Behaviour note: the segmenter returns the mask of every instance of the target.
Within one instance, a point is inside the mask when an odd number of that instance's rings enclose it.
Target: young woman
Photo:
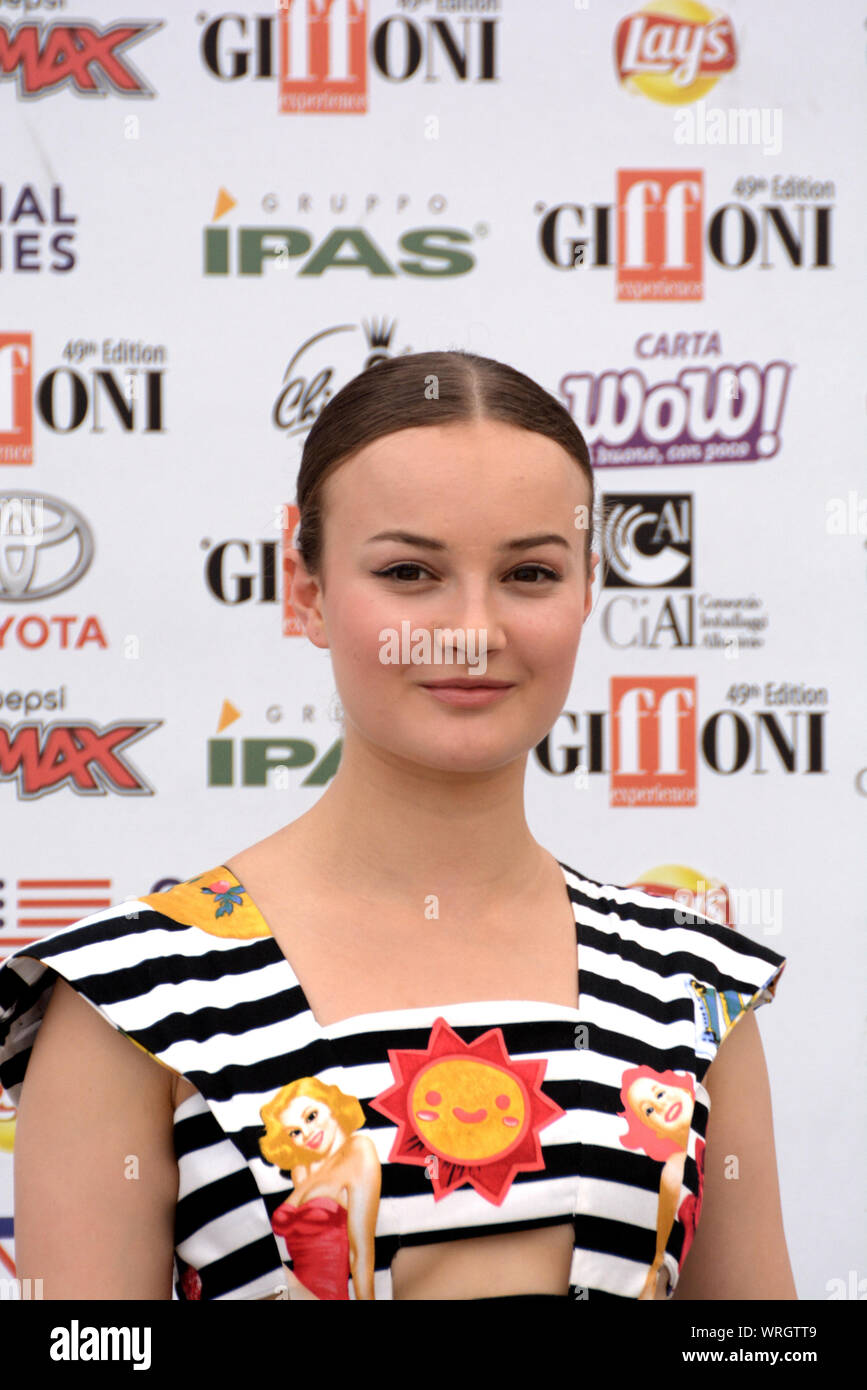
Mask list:
[[[433,352],[384,361],[355,378],[324,408],[308,435],[297,484],[301,524],[288,573],[292,604],[312,644],[329,653],[346,723],[338,772],[307,813],[174,889],[105,911],[12,956],[0,971],[0,1081],[20,1105],[16,1146],[16,1252],[20,1277],[41,1276],[46,1298],[228,1298],[347,1297],[362,1299],[471,1299],[509,1297],[796,1299],[781,1218],[768,1080],[753,1008],[772,998],[785,961],[760,943],[641,891],[598,882],[571,865],[582,856],[580,811],[567,864],[537,843],[526,822],[523,791],[527,760],[566,704],[598,557],[591,550],[594,483],[585,441],[562,405],[520,371],[465,352]],[[337,1124],[324,1096],[360,1106],[364,1128]],[[296,1145],[285,1162],[262,1145],[268,1121]],[[707,999],[725,999],[725,1026],[709,1035]]]

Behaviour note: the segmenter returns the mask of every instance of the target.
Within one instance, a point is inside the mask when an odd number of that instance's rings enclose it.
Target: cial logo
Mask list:
[[[303,225],[290,225],[287,219],[231,228],[221,220],[238,204],[227,190],[219,189],[211,224],[204,229],[204,274],[211,277],[248,276],[285,273],[291,269],[300,277],[320,277],[330,270],[354,270],[376,277],[412,276],[421,279],[439,279],[468,274],[476,265],[469,248],[476,239],[487,236],[488,225],[479,222],[470,230],[457,226],[419,225],[397,236],[397,250],[385,249],[382,236],[367,225],[343,225],[315,232]],[[427,199],[426,214],[439,216],[447,210],[447,200],[439,194]],[[366,220],[381,198],[369,194],[357,214]],[[266,195],[262,206],[273,215],[280,208],[276,195]],[[395,199],[395,212],[405,213],[412,201],[406,194]],[[311,211],[310,195],[299,196],[298,212]],[[339,195],[341,209],[346,203],[346,195]]]
[[[691,494],[627,494],[603,494],[603,548],[608,567],[604,580],[606,588],[690,587],[692,583],[692,514],[693,498]]]
[[[365,114],[370,107],[369,75],[373,73],[394,85],[416,80],[435,84],[447,77],[456,83],[482,84],[499,82],[498,54],[499,16],[468,13],[461,15],[459,27],[445,18],[400,13],[389,15],[371,27],[367,0],[345,0],[338,5],[325,0],[279,0],[274,13],[251,15],[228,13],[211,17],[201,12],[200,57],[206,72],[223,83],[247,79],[277,81],[277,107],[280,114]],[[490,10],[500,6],[487,4],[460,8]],[[421,0],[413,0],[400,8],[417,10]]]
[[[112,95],[128,98],[155,96],[154,90],[132,63],[127,50],[164,26],[164,21],[120,21],[104,26],[87,22],[62,20],[36,21],[26,19],[17,23],[0,20],[0,81],[16,82],[18,99],[35,100],[66,90],[80,97],[104,97]],[[25,0],[25,9],[33,5]]]
[[[666,104],[680,105],[696,101],[713,89],[720,77],[734,68],[737,57],[734,28],[729,17],[692,0],[651,0],[648,4],[623,19],[617,27],[614,44],[615,67],[621,84],[627,90]]]
[[[601,533],[605,598],[600,609],[600,629],[607,644],[617,649],[677,650],[699,646],[723,651],[726,657],[738,657],[742,651],[764,647],[762,633],[769,623],[761,598],[754,594],[721,597],[705,591],[694,593],[694,499],[692,494],[604,493],[601,500],[603,517]]]
[[[706,213],[704,170],[696,169],[623,169],[616,172],[616,203],[562,203],[549,207],[543,200],[536,203],[539,251],[546,263],[559,270],[615,270],[618,301],[696,301],[704,298],[705,252],[713,265],[727,271],[776,268],[831,269],[831,240],[834,182],[795,178],[738,178],[733,194],[742,200],[725,202]],[[752,202],[764,194],[769,200]]]
[[[594,468],[659,465],[753,463],[772,459],[781,449],[783,424],[794,364],[778,358],[763,362],[725,359],[719,332],[695,332],[674,334],[642,333],[635,342],[634,353],[642,367],[565,372],[559,383],[560,395],[586,439]],[[646,364],[668,368],[660,381],[648,379]],[[668,365],[672,360],[685,363],[674,376]]]

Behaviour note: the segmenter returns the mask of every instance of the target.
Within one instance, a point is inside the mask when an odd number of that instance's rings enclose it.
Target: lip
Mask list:
[[[461,682],[449,683],[420,684],[420,688],[426,690],[436,701],[458,707],[471,708],[486,706],[505,698],[515,686],[508,684],[485,684]]]
[[[666,1122],[671,1123],[680,1116],[682,1108],[682,1103],[678,1101],[674,1101],[669,1107],[664,1116]]]
[[[319,1130],[307,1140],[306,1147],[313,1149],[318,1149],[322,1144],[324,1136],[324,1132]]]
[[[420,683],[426,688],[490,689],[511,688],[514,683],[500,680],[480,680],[471,677],[467,678],[455,678],[446,680]]]

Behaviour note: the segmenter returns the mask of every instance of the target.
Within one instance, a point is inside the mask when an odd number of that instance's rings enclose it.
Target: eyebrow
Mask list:
[[[386,540],[390,540],[437,551],[444,551],[449,549],[444,542],[412,533],[397,530],[380,532],[369,538],[365,544]],[[504,542],[497,548],[502,551],[512,551],[525,549],[546,544],[556,544],[570,549],[569,542],[562,536],[556,533],[541,533]]]

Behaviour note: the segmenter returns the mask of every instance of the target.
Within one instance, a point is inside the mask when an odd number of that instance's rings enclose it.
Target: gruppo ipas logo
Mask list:
[[[712,89],[722,75],[732,70],[736,62],[735,36],[730,18],[691,0],[652,0],[647,5],[623,19],[617,27],[614,44],[615,64],[621,84],[628,90],[669,105],[683,105],[700,99]]]
[[[212,225],[205,227],[203,273],[210,277],[255,277],[291,270],[297,276],[321,277],[330,269],[353,269],[374,277],[412,276],[429,280],[466,274],[476,267],[472,244],[489,233],[488,224],[479,221],[470,228],[434,224],[434,218],[446,213],[449,204],[443,195],[433,194],[416,213],[409,195],[397,195],[394,214],[423,218],[425,224],[399,233],[389,209],[381,210],[380,219],[391,222],[383,234],[366,221],[381,198],[369,193],[354,215],[355,225],[333,226],[334,212],[318,216],[316,230],[299,223],[302,215],[319,214],[318,204],[308,193],[298,196],[298,210],[277,222],[257,217],[255,225]],[[218,189],[211,224],[218,223],[237,206],[237,201],[226,188]],[[262,200],[262,209],[271,216],[281,208],[276,194],[266,194]],[[396,240],[397,250],[393,250],[382,239],[387,234]],[[347,199],[340,195],[341,211]]]

